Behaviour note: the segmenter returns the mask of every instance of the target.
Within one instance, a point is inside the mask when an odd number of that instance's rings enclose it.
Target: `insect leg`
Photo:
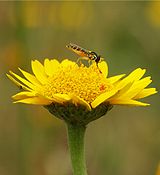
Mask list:
[[[80,63],[80,65],[82,65],[82,61],[81,63],[82,58],[80,57],[79,57],[76,62],[78,64],[79,61]]]
[[[98,63],[96,61],[96,65],[100,73],[102,73],[99,67],[98,68]]]
[[[82,64],[81,60],[88,60],[88,58],[86,57],[79,57],[76,62],[78,63],[79,61],[81,66]]]

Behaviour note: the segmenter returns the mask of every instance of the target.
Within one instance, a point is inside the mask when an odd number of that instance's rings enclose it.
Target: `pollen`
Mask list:
[[[109,82],[104,76],[102,73],[101,74],[95,65],[88,67],[87,67],[82,64],[82,65],[79,66],[75,65],[70,65],[66,67],[64,67],[58,70],[53,76],[48,78],[48,82],[43,86],[42,85],[41,93],[49,98],[52,98],[54,94],[69,94],[73,95],[78,96],[90,104],[92,102],[96,99],[96,97],[105,92],[109,91],[113,89],[113,85],[109,83]]]

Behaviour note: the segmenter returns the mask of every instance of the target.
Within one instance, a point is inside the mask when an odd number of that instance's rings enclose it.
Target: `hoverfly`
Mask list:
[[[95,61],[98,69],[99,69],[100,73],[101,72],[98,66],[98,63],[102,60],[101,56],[94,52],[95,51],[90,51],[83,48],[75,44],[71,43],[68,45],[66,45],[67,48],[71,50],[83,58],[79,58],[82,59],[90,61]]]

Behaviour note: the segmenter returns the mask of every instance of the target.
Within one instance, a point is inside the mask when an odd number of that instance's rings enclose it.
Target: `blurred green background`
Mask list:
[[[151,87],[159,88],[160,62],[160,2],[153,1],[147,2],[83,2],[71,2],[67,1],[55,2],[8,2],[0,2],[0,91],[1,95],[0,106],[0,175],[71,175],[71,167],[67,145],[65,124],[61,121],[55,118],[46,110],[42,107],[22,104],[13,104],[10,96],[20,91],[13,83],[6,78],[5,74],[10,70],[19,73],[17,66],[31,72],[30,62],[33,58],[42,61],[45,57],[61,59],[68,58],[76,60],[77,56],[65,48],[65,45],[71,42],[75,43],[88,49],[96,51],[104,57],[109,65],[109,76],[125,73],[128,73],[138,67],[147,68],[147,75],[151,75],[153,80]],[[86,136],[86,156],[89,175],[154,175],[160,158],[160,136],[159,95],[157,94],[142,100],[152,104],[148,107],[130,107],[116,106],[104,117],[90,124],[89,124]]]

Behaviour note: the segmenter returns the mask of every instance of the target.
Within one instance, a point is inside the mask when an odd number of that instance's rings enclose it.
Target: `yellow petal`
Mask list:
[[[79,97],[78,96],[70,95],[72,99],[72,102],[76,105],[80,104],[81,105],[85,106],[88,110],[91,110],[91,107],[86,101]]]
[[[63,103],[71,100],[71,97],[69,95],[65,94],[53,94],[53,96],[52,100],[55,102],[59,103]]]
[[[53,76],[54,73],[58,70],[60,63],[55,59],[50,60],[46,58],[44,61],[44,65],[45,73],[49,76]]]
[[[119,90],[118,90],[116,94],[110,98],[111,100],[114,99],[119,99],[124,95],[127,93],[127,92],[131,87],[133,83],[133,81],[131,84],[131,82],[127,84],[126,85],[126,86]]]
[[[138,69],[136,69],[129,74],[126,78],[127,78],[133,81],[136,81],[142,78],[143,74],[144,75],[146,71],[146,69],[136,68]]]
[[[134,95],[134,99],[138,99],[146,97],[154,94],[157,93],[156,88],[146,88],[148,89],[144,89],[135,96]]]
[[[46,74],[43,66],[39,61],[35,60],[36,61],[32,61],[32,70],[36,77],[40,82],[42,84],[48,83],[47,82],[47,75]]]
[[[20,92],[15,95],[12,96],[13,99],[18,100],[27,99],[25,98],[33,97],[37,94],[34,92],[22,91],[24,92]]]
[[[35,89],[35,86],[31,83],[25,79],[16,74],[11,71],[9,71],[10,73],[11,74],[23,83],[27,86],[32,89]]]
[[[62,67],[75,66],[76,64],[76,63],[70,60],[66,59],[62,61],[61,64]]]
[[[141,68],[137,68],[137,69],[130,73],[127,77],[120,81],[117,85],[117,87],[119,90],[126,86],[127,84],[131,82],[138,81],[144,74],[146,70],[144,69],[142,70]]]
[[[109,104],[118,105],[123,105],[138,106],[146,106],[150,105],[150,104],[145,103],[134,100],[128,99],[115,99],[108,101],[111,103]]]
[[[57,69],[57,68],[60,64],[58,60],[54,59],[51,59],[50,61],[52,65],[53,68],[56,69]]]
[[[107,99],[116,94],[117,90],[111,90],[110,92],[106,92],[98,96],[91,104],[92,108],[95,108],[99,105],[107,100]]]
[[[101,61],[103,62],[98,63],[98,66],[104,76],[107,77],[108,75],[108,66],[106,62],[105,61]]]
[[[53,102],[48,99],[41,97],[30,97],[32,98],[28,98],[14,102],[15,103],[24,103],[28,104],[43,105],[48,105],[52,103]]]
[[[151,78],[149,77],[145,77],[147,78],[144,78],[134,83],[133,84],[129,90],[127,91],[129,92],[124,93],[121,98],[130,98],[130,99],[134,97],[135,96],[147,86],[153,81],[149,79]]]
[[[48,76],[52,76],[52,70],[53,72],[51,61],[49,59],[45,59],[44,62],[44,66],[45,72]]]
[[[25,90],[32,91],[32,90],[23,84],[14,79],[11,75],[7,74],[6,74],[9,79],[13,82],[20,88],[24,89]]]
[[[26,79],[27,79],[33,84],[37,86],[42,85],[40,83],[36,78],[36,77],[29,73],[19,68],[19,69],[22,73]]]
[[[114,76],[106,79],[108,80],[108,81],[113,84],[114,83],[115,83],[121,79],[121,78],[125,76],[125,74],[121,74],[121,75]]]
[[[57,72],[58,68],[59,70],[60,64],[58,61],[59,60],[53,59],[51,60],[50,61],[52,69],[51,75],[52,77],[54,73]]]

